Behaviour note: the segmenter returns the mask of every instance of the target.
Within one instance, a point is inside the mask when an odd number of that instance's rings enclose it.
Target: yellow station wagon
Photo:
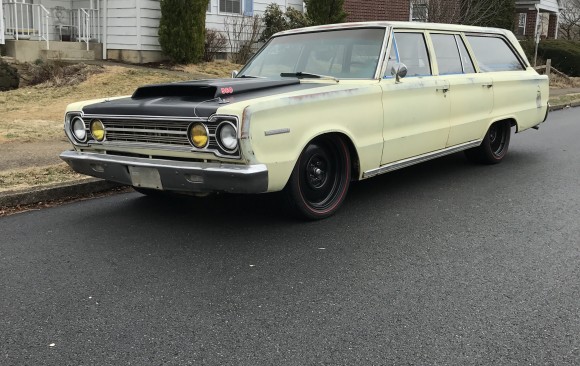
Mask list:
[[[157,194],[163,191],[203,195],[212,192],[257,193],[284,191],[292,208],[306,219],[322,219],[335,213],[343,202],[351,181],[363,179],[455,152],[464,151],[471,161],[490,164],[498,163],[506,156],[512,129],[519,133],[545,121],[548,109],[548,78],[540,75],[531,67],[514,35],[507,30],[456,25],[397,22],[368,22],[339,24],[298,29],[275,34],[233,79],[192,81],[140,87],[130,96],[80,102],[68,106],[65,118],[65,132],[75,148],[60,155],[77,172],[129,185],[144,194]]]

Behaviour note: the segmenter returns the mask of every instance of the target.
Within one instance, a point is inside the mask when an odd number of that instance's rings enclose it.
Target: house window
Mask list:
[[[241,14],[241,0],[219,0],[219,11],[222,13],[228,13]]]
[[[410,0],[410,20],[418,22],[428,22],[428,0]]]
[[[525,35],[526,24],[527,18],[527,14],[525,13],[519,13],[518,16],[518,21],[516,33],[517,35],[521,35],[521,36]]]
[[[211,1],[209,1],[208,4],[206,12],[211,13]]]

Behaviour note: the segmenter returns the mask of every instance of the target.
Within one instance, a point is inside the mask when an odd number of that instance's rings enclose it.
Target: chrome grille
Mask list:
[[[163,121],[140,121],[118,120],[103,120],[107,134],[107,141],[118,141],[173,145],[190,146],[187,134],[189,122]]]
[[[190,119],[176,120],[153,118],[126,119],[121,117],[102,116],[88,115],[83,117],[87,130],[90,130],[90,121],[97,118],[103,122],[106,132],[106,139],[103,145],[112,144],[116,145],[125,144],[129,146],[137,145],[142,146],[145,144],[155,148],[195,151],[211,152],[219,156],[235,157],[239,157],[238,151],[231,153],[223,150],[216,141],[216,129],[221,120],[206,120],[196,119],[195,122],[202,122],[207,126],[209,137],[209,144],[203,149],[196,149],[190,142],[188,138],[188,131],[190,124],[195,121]],[[89,144],[97,142],[89,140]],[[237,121],[233,121],[237,126]]]

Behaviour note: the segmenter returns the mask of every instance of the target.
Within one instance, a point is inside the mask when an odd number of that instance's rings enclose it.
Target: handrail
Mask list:
[[[91,38],[90,30],[91,28],[91,21],[88,10],[84,8],[79,8],[78,11],[79,26],[78,29],[78,42],[85,42],[87,51],[89,50],[89,42]]]
[[[21,2],[17,2],[14,0],[10,0],[2,5],[5,13],[5,34],[11,35],[16,40],[37,38],[38,41],[45,41],[48,50],[49,48],[49,23],[50,13],[42,4],[33,4]]]
[[[4,19],[3,10],[3,6],[0,6],[0,44],[5,44],[4,36],[5,38],[4,32],[5,34]],[[1,0],[0,2],[1,4]]]
[[[77,17],[76,21],[78,22],[78,36],[77,38],[79,42],[85,42],[88,50],[90,41],[95,39],[100,42],[100,12],[99,8],[78,8],[77,11]]]

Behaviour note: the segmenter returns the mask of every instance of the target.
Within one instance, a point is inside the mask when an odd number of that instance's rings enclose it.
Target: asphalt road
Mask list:
[[[134,192],[0,218],[0,365],[290,365],[487,364],[491,365],[580,364],[580,109],[554,112],[540,130],[514,135],[507,159],[498,166],[470,165],[461,153],[355,184],[340,212],[328,220],[305,224],[283,214],[278,196],[238,196],[213,199],[180,198],[157,202]]]

